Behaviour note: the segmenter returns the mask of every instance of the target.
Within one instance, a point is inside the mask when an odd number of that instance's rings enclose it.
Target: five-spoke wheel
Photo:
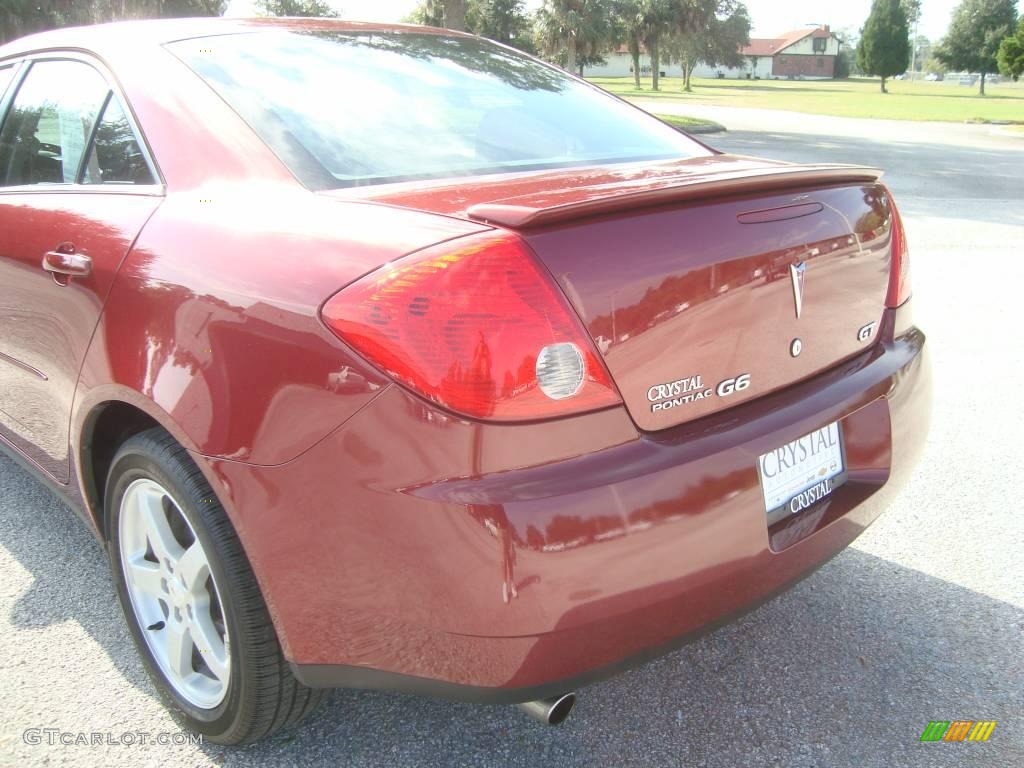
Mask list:
[[[224,699],[230,676],[230,642],[223,616],[222,602],[210,569],[209,560],[193,529],[168,491],[152,479],[139,479],[130,484],[121,499],[120,523],[120,553],[132,606],[151,652],[174,689],[186,700],[200,708],[213,708]]]
[[[281,728],[295,724],[321,701],[323,692],[302,686],[291,672],[251,566],[226,511],[188,451],[163,430],[155,428],[126,439],[111,462],[105,492],[105,526],[114,581],[133,638],[146,667],[169,711],[186,727],[219,744],[236,744],[261,739]]]

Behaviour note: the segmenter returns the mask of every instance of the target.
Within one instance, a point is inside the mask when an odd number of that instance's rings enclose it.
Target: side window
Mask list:
[[[0,133],[0,186],[74,183],[90,136],[109,89],[103,78],[96,70],[84,63],[73,61],[43,61],[34,63],[16,93]]]
[[[147,164],[131,126],[117,97],[111,94],[96,131],[86,164],[83,179],[83,184],[152,184],[156,183]]]

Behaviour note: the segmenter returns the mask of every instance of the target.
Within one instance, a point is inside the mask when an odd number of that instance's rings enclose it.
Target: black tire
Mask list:
[[[120,448],[111,465],[105,492],[105,515],[108,555],[120,602],[137,649],[168,710],[183,727],[216,744],[233,745],[262,739],[301,720],[319,704],[325,691],[305,687],[295,679],[284,656],[252,569],[223,507],[185,449],[162,429],[152,429],[129,438]],[[221,703],[211,709],[200,709],[178,694],[165,676],[147,644],[128,595],[120,553],[119,526],[121,500],[130,483],[140,479],[154,480],[170,492],[204,549],[220,596],[221,610],[230,638],[230,670],[227,690]]]

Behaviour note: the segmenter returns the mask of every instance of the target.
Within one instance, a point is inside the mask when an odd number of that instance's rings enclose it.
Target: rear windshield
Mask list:
[[[668,126],[556,69],[506,48],[481,39],[417,33],[307,32],[273,31],[178,41],[168,47],[225,99],[308,187],[322,189],[401,181],[708,155],[709,151]]]

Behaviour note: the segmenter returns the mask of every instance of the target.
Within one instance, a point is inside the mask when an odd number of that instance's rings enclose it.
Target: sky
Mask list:
[[[745,0],[753,20],[752,37],[774,37],[784,32],[810,24],[827,24],[838,30],[847,28],[856,31],[862,26],[870,11],[871,0],[760,0]],[[416,4],[416,0],[330,0],[346,18],[382,21],[396,21],[407,15]],[[943,36],[947,28],[953,11],[960,0],[923,0],[919,32],[935,40]],[[252,0],[230,0],[229,15],[252,15]],[[529,8],[539,7],[541,0],[525,0]]]

